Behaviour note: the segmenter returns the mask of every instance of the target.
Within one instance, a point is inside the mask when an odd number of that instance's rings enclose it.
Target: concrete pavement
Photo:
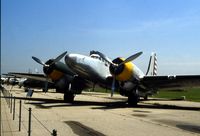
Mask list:
[[[56,129],[59,136],[75,136],[79,135],[84,136],[103,136],[107,135],[112,136],[131,136],[129,135],[144,136],[148,135],[151,136],[189,136],[200,135],[200,103],[181,101],[158,100],[144,101],[140,102],[138,107],[129,107],[126,103],[126,98],[122,97],[118,95],[114,95],[114,98],[110,98],[109,94],[89,92],[85,92],[81,95],[76,96],[74,104],[63,103],[63,94],[54,93],[54,90],[49,90],[51,91],[45,94],[40,91],[33,93],[33,100],[23,100],[22,131],[18,133],[18,118],[14,122],[12,119],[12,114],[9,113],[9,110],[4,98],[2,99],[3,131],[2,136],[14,136],[27,135],[28,123],[28,108],[32,107],[32,131],[31,135],[35,136],[40,135],[47,136],[51,135],[52,130]],[[14,87],[12,91],[13,95],[20,98],[24,98],[26,95],[23,90]],[[16,100],[16,111],[19,111],[19,100]]]

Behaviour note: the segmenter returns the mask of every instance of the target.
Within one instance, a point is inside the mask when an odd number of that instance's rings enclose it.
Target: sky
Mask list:
[[[42,66],[33,61],[31,57],[35,56],[45,61],[51,58],[55,58],[62,53],[66,51],[69,53],[76,53],[88,55],[90,50],[97,50],[105,54],[112,59],[119,57],[127,57],[140,51],[143,51],[143,54],[133,62],[145,73],[146,72],[149,59],[151,52],[156,52],[158,60],[158,74],[162,75],[189,74],[200,74],[200,0],[1,0],[1,73],[14,72],[28,72],[30,69],[33,73],[38,70],[42,74]]]

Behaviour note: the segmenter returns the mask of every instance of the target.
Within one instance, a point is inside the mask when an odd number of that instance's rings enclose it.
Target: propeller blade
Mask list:
[[[111,98],[113,96],[115,89],[115,77],[113,77],[113,79],[111,91]]]
[[[152,56],[150,56],[150,58],[148,66],[147,71],[145,75],[147,75],[149,72],[151,64],[152,58]]]
[[[32,59],[36,61],[38,63],[44,66],[47,66],[44,62],[37,58],[33,56],[32,55]]]
[[[131,61],[135,59],[140,56],[143,52],[139,52],[129,57],[124,61],[117,66],[119,66]]]
[[[46,79],[45,85],[45,87],[44,90],[45,88],[44,92],[46,93],[48,90],[48,81]]]
[[[61,60],[67,53],[67,51],[66,51],[60,55],[55,59],[54,60],[50,65],[51,65]]]

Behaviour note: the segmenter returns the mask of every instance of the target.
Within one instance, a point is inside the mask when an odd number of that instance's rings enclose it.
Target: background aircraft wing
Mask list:
[[[53,83],[51,79],[42,74],[36,74],[22,73],[11,73],[13,72],[7,74],[10,75],[17,77],[30,79],[42,81],[47,81],[51,83]]]
[[[170,89],[182,88],[193,87],[200,87],[200,75],[176,75],[178,76],[174,75],[176,76],[144,76],[144,77],[141,81],[142,86],[153,89],[165,89],[163,88]]]

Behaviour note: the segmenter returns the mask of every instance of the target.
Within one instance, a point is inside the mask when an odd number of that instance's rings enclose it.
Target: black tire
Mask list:
[[[43,89],[41,90],[46,93],[47,91],[48,93],[48,88],[47,90]]]
[[[148,100],[148,95],[145,95],[144,98],[144,100]]]
[[[27,92],[28,92],[28,88],[25,88],[24,91]]]
[[[139,102],[139,96],[135,94],[131,94],[133,95],[129,95],[128,98],[128,102],[129,106],[131,106],[136,107],[138,102]]]
[[[64,96],[64,101],[67,103],[73,103],[74,101],[74,97],[76,96],[72,93],[65,93]]]

